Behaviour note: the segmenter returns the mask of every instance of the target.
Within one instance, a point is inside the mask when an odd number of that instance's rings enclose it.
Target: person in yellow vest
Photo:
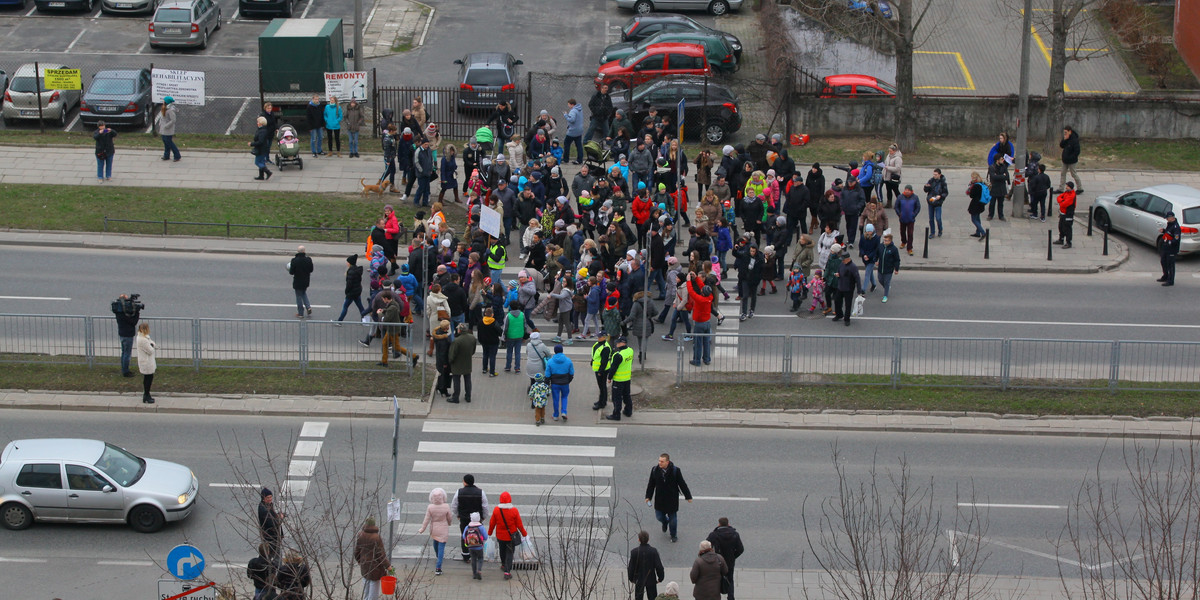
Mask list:
[[[492,243],[485,256],[486,264],[492,277],[498,281],[506,262],[506,251],[503,245],[499,241],[489,237]]]
[[[624,416],[632,418],[633,409],[630,389],[634,357],[634,351],[627,346],[627,341],[625,337],[618,337],[616,349],[612,354],[608,380],[612,387],[612,398],[614,409],[611,415],[606,415],[605,420],[620,421],[622,413],[622,403],[624,403]]]
[[[599,390],[599,400],[593,405],[592,410],[603,410],[608,404],[608,373],[613,350],[610,344],[608,334],[600,331],[597,342],[592,346],[591,355],[592,359],[591,366],[594,372]]]

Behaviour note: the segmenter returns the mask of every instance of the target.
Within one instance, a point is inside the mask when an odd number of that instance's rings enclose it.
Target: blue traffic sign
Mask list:
[[[181,580],[194,580],[202,575],[205,565],[205,559],[202,553],[194,546],[183,544],[175,547],[168,553],[167,562],[167,568],[172,575]]]

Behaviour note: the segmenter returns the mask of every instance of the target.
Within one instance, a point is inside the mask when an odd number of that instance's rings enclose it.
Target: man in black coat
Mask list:
[[[648,506],[653,506],[657,520],[662,524],[662,531],[670,533],[671,542],[677,542],[677,514],[679,507],[679,495],[681,491],[688,503],[692,503],[692,495],[685,481],[680,469],[672,463],[668,453],[662,453],[658,459],[658,463],[651,471],[645,497]]]
[[[457,272],[449,273],[449,280],[446,284],[442,286],[442,292],[446,297],[450,310],[451,331],[455,331],[458,323],[464,323],[469,303],[468,294],[461,284],[461,278]]]
[[[648,544],[649,534],[645,531],[640,531],[638,535],[639,546],[631,550],[627,570],[628,580],[634,584],[634,600],[654,600],[658,597],[656,585],[664,580],[664,568],[657,550]]]
[[[809,233],[806,216],[810,205],[810,191],[803,180],[803,174],[799,172],[793,172],[790,182],[785,182],[786,193],[782,211],[787,221],[787,228],[793,238],[798,231],[805,234]]]
[[[126,294],[121,294],[116,302],[112,302],[111,309],[116,318],[121,346],[121,368],[123,377],[133,377],[134,373],[130,369],[131,356],[136,330],[140,317],[140,303],[133,300]]]
[[[302,245],[297,247],[297,252],[288,264],[288,269],[293,278],[293,289],[295,293],[297,310],[296,317],[301,318],[312,315],[311,304],[307,296],[307,290],[310,284],[310,277],[313,271],[313,261],[306,255],[305,247]]]
[[[306,106],[306,123],[310,132],[310,150],[314,158],[325,153],[322,148],[324,129],[324,109],[321,103],[319,95],[314,94],[310,102]]]
[[[1070,125],[1063,128],[1063,136],[1060,142],[1062,167],[1059,187],[1056,193],[1062,193],[1065,188],[1066,177],[1069,172],[1075,184],[1076,193],[1083,193],[1082,184],[1076,172],[1076,167],[1081,151],[1080,138]]]
[[[281,560],[282,536],[282,525],[283,513],[276,511],[273,501],[273,493],[270,489],[263,487],[260,492],[261,501],[257,510],[257,518],[261,537],[268,550],[267,556],[273,563],[278,564]]]
[[[470,558],[469,551],[461,535],[470,522],[470,514],[476,512],[485,520],[488,514],[487,510],[488,506],[486,493],[474,485],[475,481],[473,474],[466,474],[463,478],[463,487],[456,492],[451,502],[451,512],[458,516],[460,524],[460,546],[462,561],[467,562]]]
[[[599,89],[590,99],[588,105],[591,115],[591,122],[584,138],[584,144],[591,140],[594,132],[598,132],[601,139],[609,136],[608,126],[613,116],[613,106],[608,85],[601,85]]]
[[[721,517],[718,521],[718,526],[705,538],[713,545],[713,551],[722,556],[728,568],[728,572],[725,576],[727,584],[727,600],[734,600],[734,569],[736,559],[745,551],[738,531],[729,525],[728,517]]]

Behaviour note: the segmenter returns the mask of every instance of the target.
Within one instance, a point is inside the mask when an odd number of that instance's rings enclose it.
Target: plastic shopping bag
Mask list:
[[[534,540],[533,535],[527,535],[523,537],[521,544],[515,547],[514,551],[514,555],[517,560],[523,562],[538,562],[538,557]]]
[[[500,559],[499,554],[498,542],[495,536],[491,536],[484,542],[483,553],[485,562],[499,562]]]
[[[860,294],[854,300],[852,309],[851,316],[856,317],[860,317],[863,315],[865,302],[865,296]]]

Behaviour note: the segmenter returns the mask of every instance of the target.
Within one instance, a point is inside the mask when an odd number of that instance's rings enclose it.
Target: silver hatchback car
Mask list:
[[[50,69],[67,69],[66,65],[47,63],[40,63],[35,69],[34,63],[22,65],[14,74],[4,94],[3,108],[0,112],[6,125],[12,125],[16,120],[39,119],[38,103],[42,108],[40,114],[43,119],[65,126],[69,112],[80,103],[80,90],[50,90],[45,87],[45,70]]]
[[[211,33],[221,28],[221,10],[214,0],[167,0],[158,6],[148,27],[149,35],[149,44],[151,48],[168,47],[197,47],[203,49],[207,47]]]
[[[1094,216],[1096,225],[1102,230],[1115,230],[1129,235],[1157,248],[1161,242],[1162,230],[1166,225],[1167,212],[1174,212],[1181,228],[1179,256],[1184,256],[1200,251],[1200,190],[1182,184],[1161,184],[1136,190],[1099,195],[1095,201]]]
[[[149,533],[160,530],[166,522],[183,520],[192,512],[198,492],[198,481],[186,466],[159,460],[139,457],[117,446],[100,441],[80,439],[31,439],[10,442],[0,454],[0,523],[7,529],[19,530],[30,527],[34,521],[125,523],[138,532]]]

